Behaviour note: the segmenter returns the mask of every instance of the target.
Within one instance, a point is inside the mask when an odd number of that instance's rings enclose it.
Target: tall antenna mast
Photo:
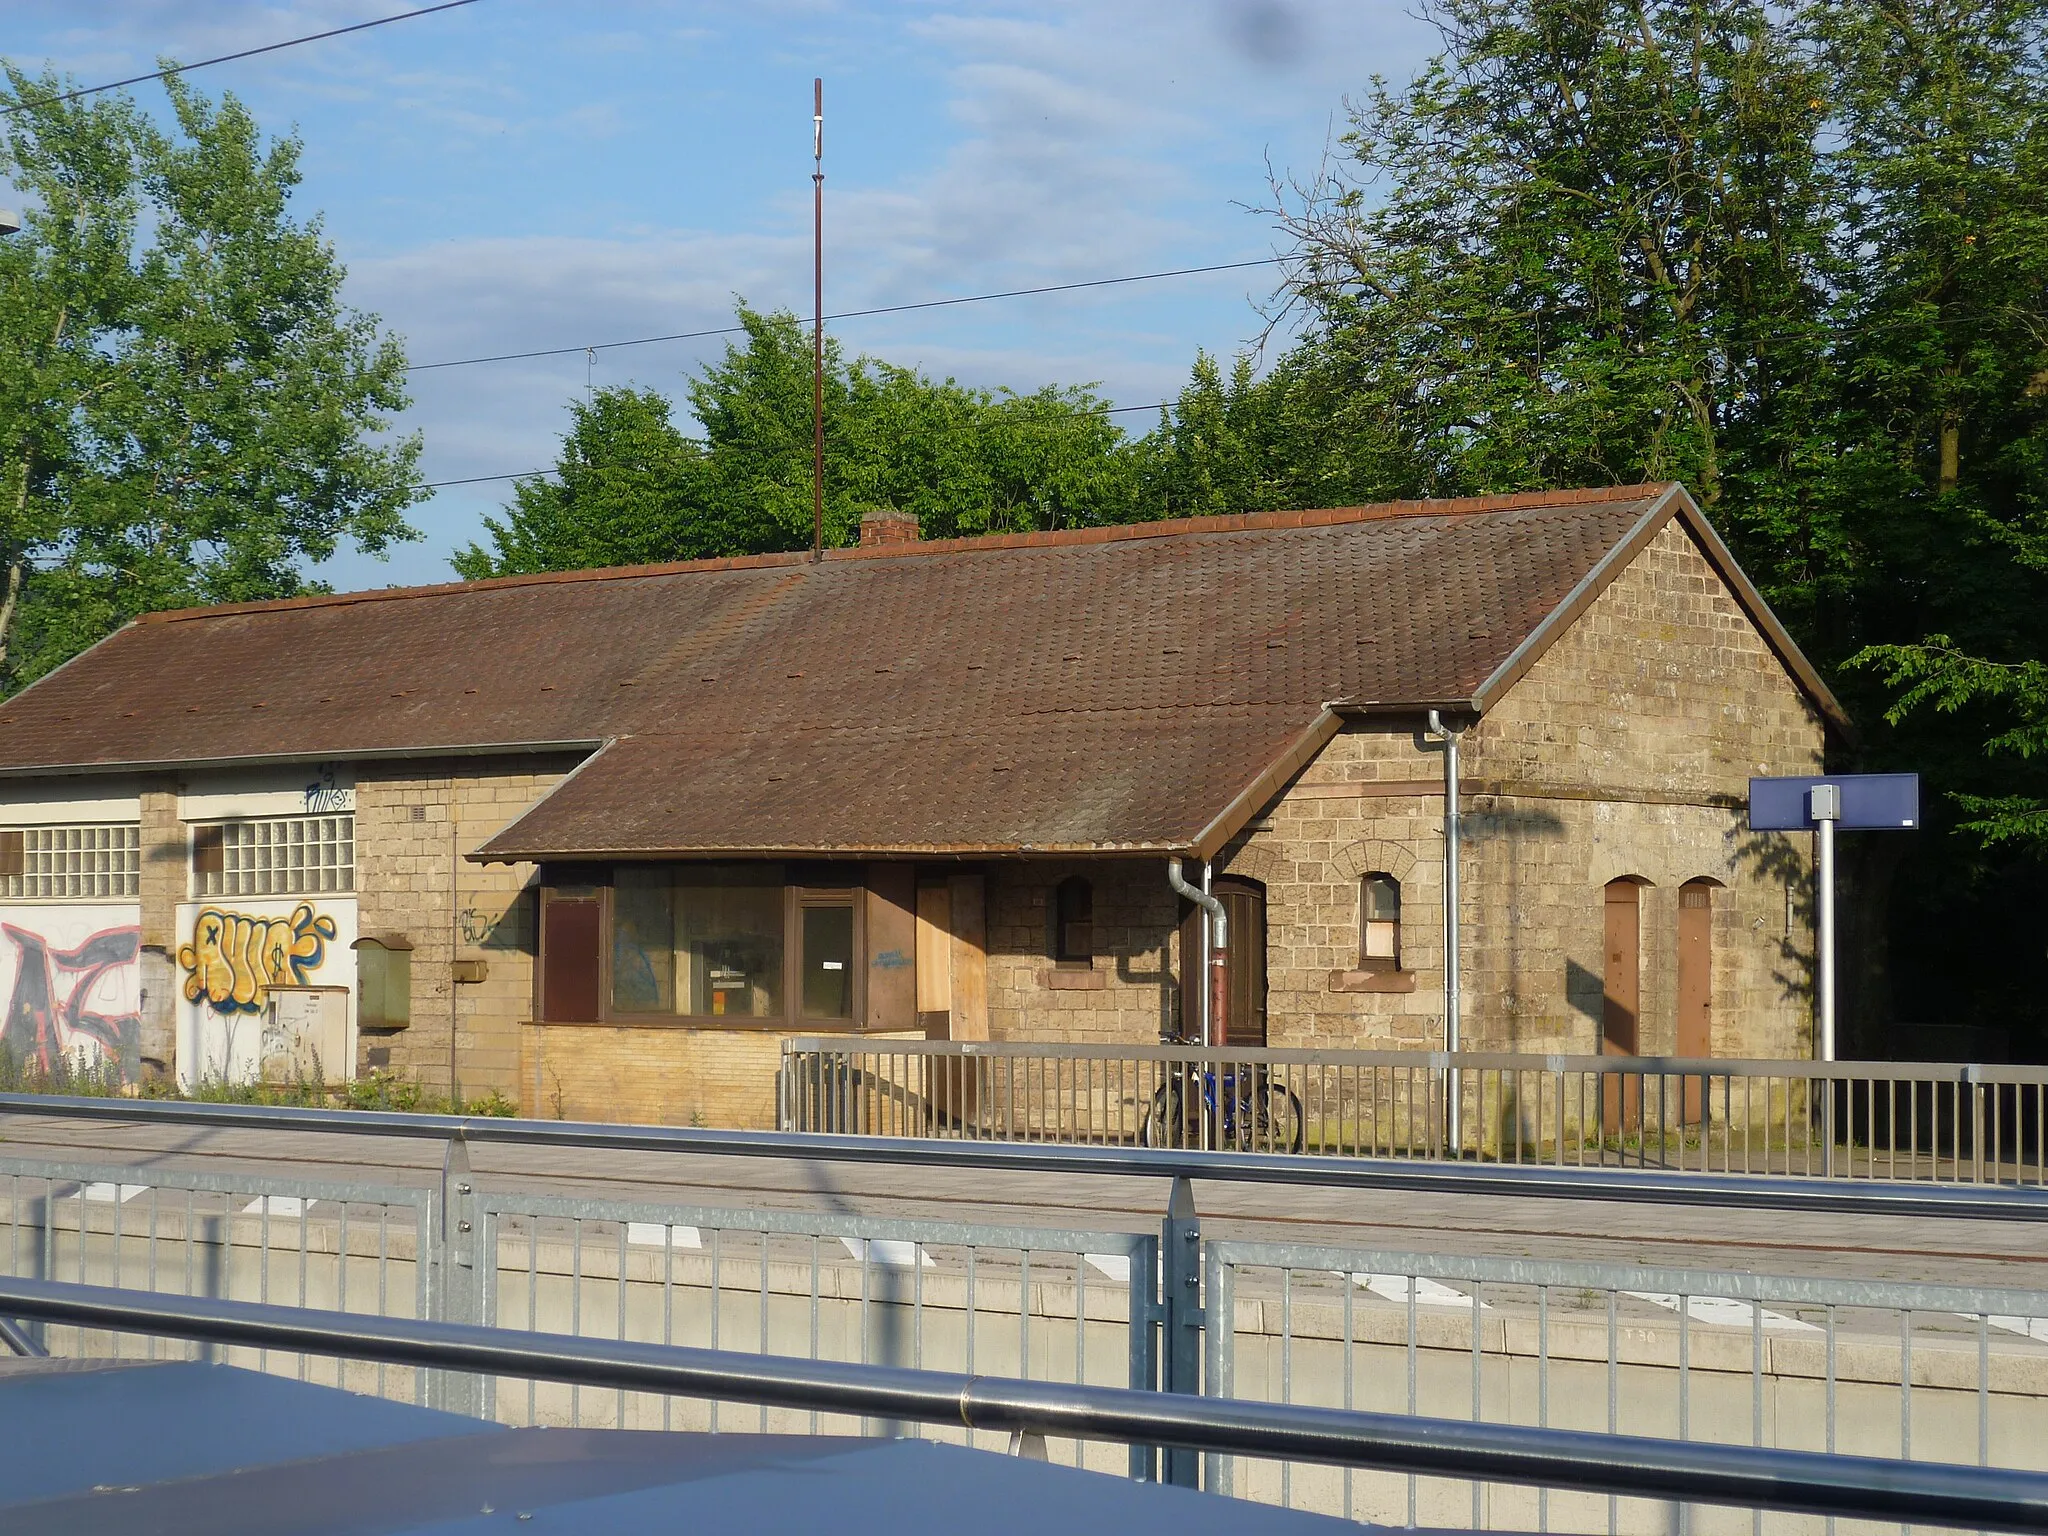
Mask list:
[[[824,443],[823,416],[822,255],[822,190],[824,177],[822,169],[822,79],[814,80],[814,341],[813,396],[813,497],[814,523],[813,560],[822,559]]]

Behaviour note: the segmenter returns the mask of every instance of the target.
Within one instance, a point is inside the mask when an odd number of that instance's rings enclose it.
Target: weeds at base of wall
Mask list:
[[[408,1078],[374,1071],[352,1081],[329,1085],[311,1076],[283,1082],[232,1083],[220,1078],[204,1079],[188,1092],[165,1080],[125,1081],[118,1062],[75,1055],[48,1067],[0,1049],[0,1092],[87,1097],[123,1097],[174,1101],[511,1118],[518,1115],[518,1105],[494,1089],[459,1106]]]

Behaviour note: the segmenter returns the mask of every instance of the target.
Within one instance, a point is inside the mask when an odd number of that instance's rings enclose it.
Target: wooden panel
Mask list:
[[[989,1038],[986,986],[985,883],[981,874],[951,875],[947,883],[951,912],[951,1038],[958,1040],[985,1040]]]
[[[867,866],[865,932],[867,952],[866,1027],[879,1030],[909,1030],[917,1027],[917,965],[918,935],[915,870],[910,864],[878,863]]]
[[[916,1010],[929,1038],[940,1039],[949,1038],[951,1001],[951,909],[949,888],[942,878],[919,879],[916,892]]]
[[[1676,1055],[1703,1059],[1712,1055],[1711,1002],[1712,948],[1712,885],[1702,880],[1685,884],[1679,891]],[[1684,1086],[1683,1113],[1685,1123],[1697,1123],[1701,1117],[1701,1079],[1687,1078]]]
[[[545,901],[541,934],[542,1018],[550,1022],[591,1022],[600,1019],[601,904],[596,901]]]
[[[1638,1055],[1640,995],[1640,885],[1632,880],[1620,879],[1606,885],[1604,900],[1604,964],[1602,1054]],[[1611,1135],[1634,1129],[1639,1122],[1639,1085],[1633,1080],[1610,1078],[1603,1083],[1603,1129]]]

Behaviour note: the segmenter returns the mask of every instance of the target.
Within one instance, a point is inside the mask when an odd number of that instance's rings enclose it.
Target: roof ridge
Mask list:
[[[1401,500],[1341,507],[1224,514],[1059,530],[992,534],[823,551],[823,561],[836,564],[854,560],[899,559],[980,551],[1071,547],[1203,534],[1338,526],[1357,522],[1490,513],[1646,499],[1667,492],[1673,482],[1646,482],[1632,485]],[[155,611],[138,616],[137,623],[163,623],[246,614],[278,612],[576,582],[621,581],[691,573],[769,568],[812,563],[810,551],[785,551],[674,562],[521,574],[486,579],[340,593],[318,593],[289,598]]]

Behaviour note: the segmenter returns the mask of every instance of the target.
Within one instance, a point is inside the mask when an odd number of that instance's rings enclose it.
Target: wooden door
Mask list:
[[[1221,1043],[1232,1047],[1263,1048],[1267,1042],[1266,991],[1266,940],[1264,888],[1249,880],[1227,879],[1215,883],[1213,892],[1225,907],[1228,932],[1227,953],[1228,998],[1225,1037]]]
[[[1678,1010],[1675,1048],[1678,1057],[1700,1059],[1711,1056],[1712,882],[1697,879],[1682,886],[1679,893],[1677,982]],[[1683,1097],[1683,1124],[1697,1124],[1701,1117],[1703,1080],[1689,1076],[1685,1081]]]
[[[1623,877],[1607,884],[1604,897],[1604,974],[1601,1054],[1625,1056],[1639,1055],[1640,985],[1640,883]],[[1603,1128],[1609,1135],[1633,1129],[1639,1124],[1639,1082],[1632,1078],[1610,1077],[1603,1080]]]
[[[1224,906],[1228,931],[1226,962],[1229,991],[1225,1033],[1216,1046],[1263,1047],[1267,1040],[1265,891],[1256,881],[1226,876],[1213,881],[1212,893]],[[1201,977],[1202,909],[1185,902],[1180,931],[1181,963],[1181,1038],[1199,1043],[1202,993],[1207,978]]]

